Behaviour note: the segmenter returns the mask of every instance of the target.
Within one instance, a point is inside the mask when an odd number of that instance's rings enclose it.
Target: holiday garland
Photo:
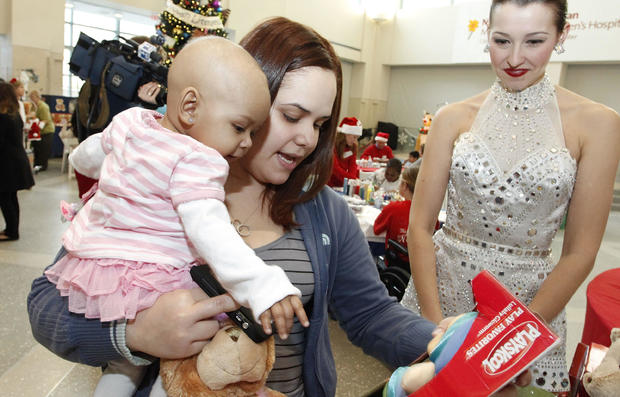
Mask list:
[[[201,35],[214,35],[222,37],[227,37],[227,33],[224,28],[224,26],[230,13],[230,9],[222,9],[221,5],[219,0],[167,0],[166,8],[160,15],[160,22],[155,28],[164,35],[165,39],[163,46],[168,55],[167,64],[171,63],[172,59],[192,36]]]

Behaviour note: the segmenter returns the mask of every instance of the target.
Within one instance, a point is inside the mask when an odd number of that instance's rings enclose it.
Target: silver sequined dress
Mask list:
[[[442,309],[445,316],[471,311],[474,305],[469,281],[483,269],[489,270],[519,298],[528,305],[555,264],[550,255],[550,244],[562,222],[570,200],[576,175],[576,163],[566,148],[554,87],[546,75],[540,82],[518,93],[509,93],[497,81],[482,105],[470,131],[460,135],[454,143],[448,188],[447,215],[444,227],[434,236],[439,296]],[[538,362],[533,371],[533,384],[550,391],[566,391],[569,385],[565,356],[565,345],[563,344]],[[419,312],[415,289],[410,281],[401,304]],[[550,323],[564,341],[567,335],[564,311]]]

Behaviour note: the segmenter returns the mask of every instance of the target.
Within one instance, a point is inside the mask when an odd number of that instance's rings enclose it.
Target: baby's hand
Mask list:
[[[289,295],[273,305],[271,308],[262,313],[259,317],[265,333],[270,334],[272,333],[271,324],[273,318],[278,334],[281,339],[286,339],[292,327],[294,314],[296,315],[302,325],[305,327],[309,327],[309,322],[301,301],[296,295]]]

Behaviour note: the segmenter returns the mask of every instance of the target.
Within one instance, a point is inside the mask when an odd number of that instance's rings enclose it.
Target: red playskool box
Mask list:
[[[416,397],[435,396],[488,396],[512,380],[532,363],[558,344],[560,339],[521,302],[487,271],[483,271],[474,278],[471,284],[478,314],[463,342],[452,358],[433,379],[411,395]]]

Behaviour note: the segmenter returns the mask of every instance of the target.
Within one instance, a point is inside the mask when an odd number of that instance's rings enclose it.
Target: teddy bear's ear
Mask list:
[[[620,339],[620,328],[614,328],[611,330],[610,337],[611,343],[615,343],[616,341]]]

